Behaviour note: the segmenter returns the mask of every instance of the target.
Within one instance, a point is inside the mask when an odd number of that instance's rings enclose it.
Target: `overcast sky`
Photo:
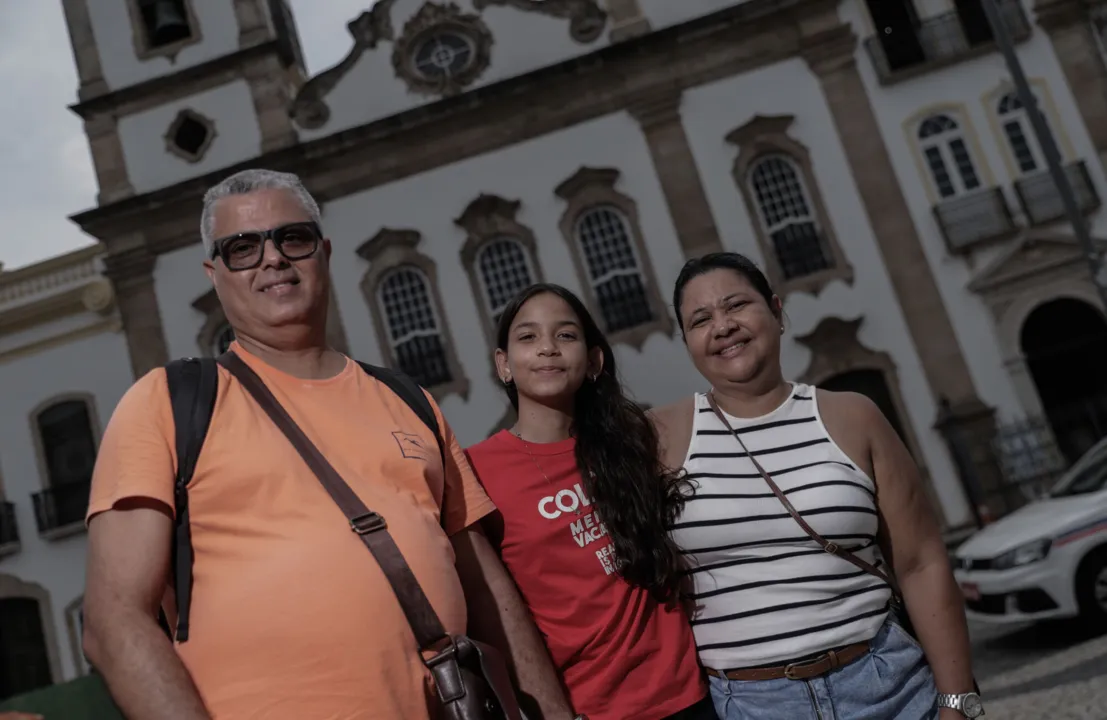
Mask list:
[[[86,140],[78,117],[66,108],[76,100],[77,79],[60,0],[0,0],[0,83],[5,99],[0,116],[0,213],[5,231],[0,236],[0,262],[8,271],[94,242],[66,217],[95,205],[96,185]],[[340,60],[352,43],[345,24],[373,4],[372,0],[291,0],[309,71],[312,75]],[[228,2],[232,0],[203,0],[207,2]]]

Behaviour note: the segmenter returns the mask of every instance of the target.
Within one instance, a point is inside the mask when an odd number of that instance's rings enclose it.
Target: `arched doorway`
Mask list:
[[[866,396],[881,410],[897,434],[909,449],[911,444],[904,431],[904,426],[897,409],[883,371],[876,369],[858,369],[839,373],[817,384],[824,390],[856,392]]]
[[[1068,298],[1061,298],[1044,303],[1033,310],[1024,322],[1020,334],[1020,348],[1038,393],[1045,414],[1060,450],[1071,464],[1097,441],[1107,435],[1107,321],[1097,309],[1084,301]]]
[[[46,637],[42,623],[42,615],[38,599],[29,597],[0,597],[0,700],[51,685],[53,680]]]

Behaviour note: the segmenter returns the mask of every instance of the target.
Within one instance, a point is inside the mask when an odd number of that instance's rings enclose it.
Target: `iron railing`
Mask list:
[[[48,488],[32,495],[37,526],[40,534],[45,534],[83,522],[88,508],[90,489],[90,480],[69,482]]]

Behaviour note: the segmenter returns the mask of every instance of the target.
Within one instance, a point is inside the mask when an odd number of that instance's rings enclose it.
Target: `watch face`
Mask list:
[[[970,718],[977,718],[983,714],[983,708],[979,696],[974,693],[965,695],[962,701],[962,706],[963,714]]]

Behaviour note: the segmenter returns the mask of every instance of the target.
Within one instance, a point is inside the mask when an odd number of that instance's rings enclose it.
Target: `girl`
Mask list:
[[[679,511],[685,483],[660,465],[657,434],[643,411],[622,393],[611,348],[580,300],[568,290],[548,283],[525,288],[504,310],[498,326],[496,369],[519,419],[515,425],[468,449],[470,461],[500,513],[490,533],[545,639],[576,712],[593,720],[715,720],[687,619],[676,600],[683,567],[666,529]]]
[[[809,718],[919,720],[976,717],[982,712],[974,690],[963,600],[950,571],[946,548],[921,489],[916,465],[880,410],[863,395],[823,391],[783,379],[780,357],[782,306],[759,269],[741,254],[719,253],[688,261],[678,278],[673,299],[689,355],[712,389],[656,413],[669,467],[684,468],[698,486],[674,527],[674,537],[694,563],[695,636],[717,711],[726,720]],[[894,580],[898,577],[910,619],[918,628],[918,641],[889,614]]]

